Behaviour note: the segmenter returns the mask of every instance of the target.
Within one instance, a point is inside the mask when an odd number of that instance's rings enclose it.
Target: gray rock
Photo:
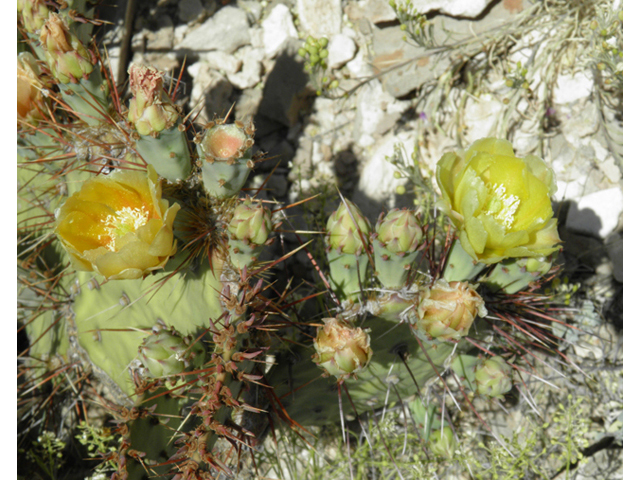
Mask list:
[[[205,61],[214,68],[228,74],[232,74],[238,72],[243,62],[233,55],[219,51],[213,51],[200,55],[200,59]]]
[[[311,91],[306,88],[308,79],[297,54],[297,41],[290,39],[283,54],[277,57],[273,68],[268,75],[265,84],[262,101],[259,110],[259,116],[269,119],[290,127],[296,123],[301,109],[306,108]],[[269,133],[269,128],[274,126],[264,123],[265,135]]]
[[[387,92],[397,98],[403,96],[416,89],[429,80],[437,78],[449,68],[449,63],[444,61],[438,61],[436,56],[426,54],[424,49],[406,43],[403,39],[405,33],[397,26],[375,30],[373,38],[373,49],[374,53],[371,62],[374,74],[384,73],[381,78],[383,86]],[[404,66],[398,67],[401,63]]]
[[[263,44],[267,58],[272,58],[278,53],[286,42],[288,38],[297,38],[297,32],[293,23],[293,18],[287,6],[283,4],[276,4],[266,18],[262,21],[263,39]]]
[[[243,47],[236,53],[237,58],[242,62],[242,69],[236,73],[228,75],[229,80],[233,86],[239,89],[244,89],[253,87],[261,80],[262,66],[261,61],[264,56],[264,51],[249,46]]]
[[[205,62],[197,62],[186,69],[193,78],[193,86],[189,106],[191,108],[202,109],[198,119],[206,122],[218,117],[223,117],[231,107],[232,103],[230,99],[233,89],[230,83],[225,79],[223,75]]]
[[[200,0],[180,0],[178,7],[178,16],[182,21],[186,22],[190,22],[196,19],[204,12],[204,8]]]
[[[328,59],[327,63],[330,69],[338,69],[354,58],[356,51],[356,45],[353,39],[346,35],[342,34],[338,34],[331,37],[328,46]]]
[[[245,89],[240,96],[235,105],[235,117],[241,121],[246,121],[256,116],[262,97],[262,89],[256,88],[251,89]]]
[[[297,0],[297,4],[298,14],[301,26],[304,32],[316,38],[338,34],[341,30],[341,24],[342,12],[340,0]]]
[[[603,238],[607,237],[618,225],[623,205],[623,199],[622,190],[616,187],[592,193],[584,196],[577,201],[577,203],[572,203],[567,214],[566,226],[569,230],[577,233],[581,233]]]
[[[214,16],[210,18],[201,25],[187,34],[184,39],[175,47],[178,49],[185,49],[198,51],[217,50],[232,53],[240,47],[250,43],[249,26],[246,13],[238,7],[227,6],[218,11]]]
[[[138,52],[160,50],[172,50],[174,39],[174,28],[170,16],[164,15],[157,20],[157,27],[154,31],[144,28],[132,36],[132,52]]]

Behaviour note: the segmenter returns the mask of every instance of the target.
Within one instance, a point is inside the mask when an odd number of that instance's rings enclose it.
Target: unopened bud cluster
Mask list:
[[[318,328],[314,344],[316,352],[312,358],[314,362],[328,374],[335,376],[339,379],[348,378],[354,376],[365,368],[371,359],[373,352],[370,346],[370,338],[368,332],[360,328],[355,328],[339,318],[325,318],[323,327]]]
[[[416,314],[411,318],[415,334],[423,340],[457,340],[467,335],[474,321],[477,316],[484,317],[487,313],[482,297],[466,282],[448,282],[443,279],[439,279],[430,287],[424,287],[420,292]]]

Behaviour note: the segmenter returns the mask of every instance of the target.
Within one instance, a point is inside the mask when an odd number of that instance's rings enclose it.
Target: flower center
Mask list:
[[[520,203],[520,198],[514,195],[506,195],[506,189],[503,184],[500,185],[494,184],[489,187],[494,191],[495,195],[490,198],[488,205],[487,212],[508,229],[512,226],[515,214],[516,213]]]
[[[137,208],[125,207],[116,212],[116,215],[110,215],[101,221],[107,226],[109,242],[105,245],[110,251],[115,251],[115,245],[116,239],[136,230],[147,222],[149,218],[149,213],[142,207]]]

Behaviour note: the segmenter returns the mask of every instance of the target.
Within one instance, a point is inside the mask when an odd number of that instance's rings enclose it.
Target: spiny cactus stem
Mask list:
[[[330,250],[327,254],[331,275],[331,282],[339,297],[344,300],[357,299],[360,294],[361,286],[366,278],[365,274],[369,263],[368,257],[364,255],[344,254],[338,252],[334,250]]]
[[[470,281],[482,271],[487,266],[480,262],[475,262],[472,258],[461,246],[460,240],[456,239],[453,243],[447,261],[443,276],[448,281]]]
[[[155,138],[151,136],[141,136],[136,142],[136,148],[144,160],[149,164],[154,166],[159,175],[172,182],[184,180],[188,178],[191,172],[191,163],[188,144],[184,133],[176,125],[159,133]]]
[[[86,79],[82,79],[77,83],[59,84],[59,86],[62,98],[79,118],[91,126],[97,126],[107,122],[107,108],[108,102],[105,87],[100,70],[96,67]]]

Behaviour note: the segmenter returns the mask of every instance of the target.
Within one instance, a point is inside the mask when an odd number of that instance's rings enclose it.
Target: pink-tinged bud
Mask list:
[[[504,394],[510,391],[513,385],[511,378],[512,368],[501,356],[495,356],[485,359],[476,367],[475,378],[477,385],[477,389],[478,393],[492,397],[502,398]]]
[[[366,368],[373,354],[370,344],[369,334],[361,328],[355,328],[336,318],[324,318],[324,327],[319,327],[314,342],[315,353],[312,360],[330,375],[334,375],[339,379],[351,377]]]
[[[129,121],[133,124],[140,135],[146,136],[161,132],[173,126],[179,118],[178,112],[171,102],[163,87],[163,75],[154,68],[133,64],[129,69],[130,85],[133,96],[130,102],[128,117]]]
[[[65,84],[78,82],[82,78],[87,78],[94,68],[95,60],[76,36],[71,33],[62,19],[56,13],[51,13],[42,28],[40,34],[40,40],[45,50],[45,55],[52,74],[59,82]]]
[[[224,124],[222,120],[218,120],[212,127],[207,130],[200,144],[202,151],[203,160],[209,163],[216,162],[225,162],[233,165],[237,160],[244,158],[250,158],[251,152],[251,148],[254,143],[253,137],[255,130],[253,124],[245,125],[239,122],[231,124]]]
[[[414,331],[419,337],[425,340],[458,340],[467,334],[476,316],[484,317],[487,313],[482,297],[466,282],[448,282],[443,279],[439,279],[430,287],[425,287],[421,290],[415,316],[412,320]]]

